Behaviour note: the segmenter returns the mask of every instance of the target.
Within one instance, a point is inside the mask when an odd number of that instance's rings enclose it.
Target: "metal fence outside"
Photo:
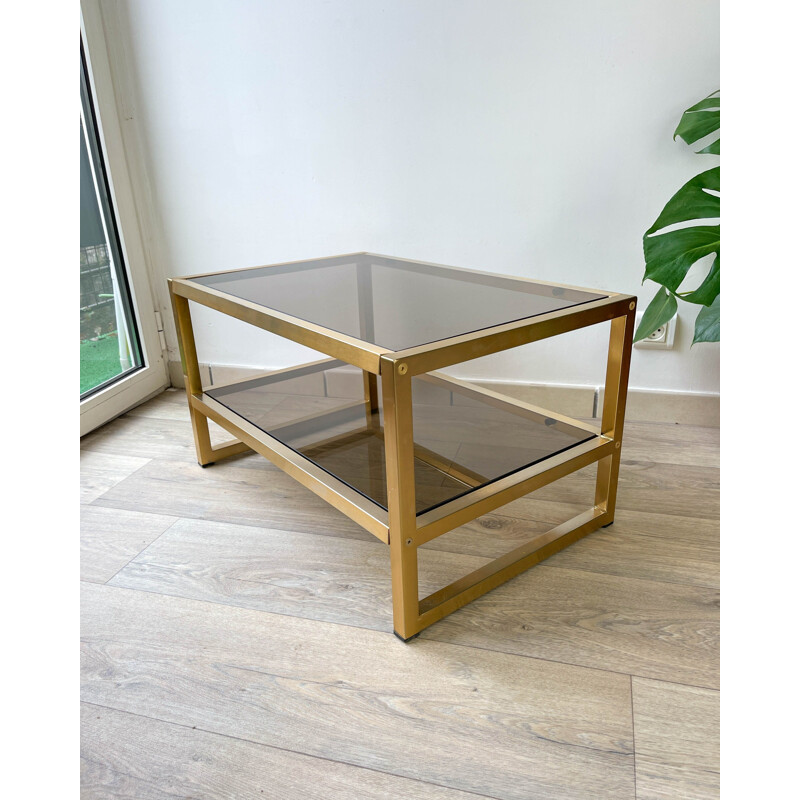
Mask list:
[[[80,248],[80,335],[81,341],[98,338],[103,335],[116,331],[116,323],[114,299],[114,289],[111,274],[111,267],[108,250],[104,243]]]

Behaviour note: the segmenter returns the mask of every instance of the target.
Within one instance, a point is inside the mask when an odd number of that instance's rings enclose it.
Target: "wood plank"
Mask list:
[[[188,459],[160,459],[130,482],[119,485],[114,492],[108,492],[96,503],[102,506],[267,527],[306,531],[366,540],[371,535],[258,454],[252,454],[225,459],[204,469]],[[450,490],[437,486],[450,479],[432,468],[427,473],[426,497],[435,497]]]
[[[588,502],[584,505],[550,502],[546,501],[531,503],[530,499],[537,493],[513,502],[424,544],[420,551],[433,550],[458,553],[494,559],[501,556],[533,538],[574,517],[586,510],[592,504]]]
[[[224,460],[205,469],[199,468],[196,462],[166,459],[158,459],[145,467],[128,481],[123,481],[96,501],[97,505],[106,507],[272,528],[307,531],[329,536],[340,536],[371,541],[374,537],[286,474],[257,455],[259,468],[241,467],[239,459],[247,456]]]
[[[720,464],[720,428],[662,423],[648,423],[633,421],[626,421],[624,430],[623,447],[623,458],[634,461],[650,461],[691,466],[719,468]]]
[[[184,389],[168,388],[161,394],[149,401],[128,411],[124,416],[143,417],[178,420],[183,420],[187,426],[190,422],[190,417],[186,394]]]
[[[422,632],[421,638],[530,656],[658,679],[714,688],[719,688],[718,644],[719,612],[717,590],[553,567],[544,563],[478,599]]]
[[[80,574],[82,580],[103,583],[111,578],[134,557],[140,553],[177,520],[173,517],[85,505],[81,507],[80,532],[81,539]]]
[[[81,797],[90,800],[132,799],[139,800],[172,800],[176,797],[209,800],[263,800],[268,797],[295,800],[393,800],[398,797],[420,800],[475,800],[480,796],[323,759],[315,758],[205,731],[89,704],[81,704]]]
[[[686,491],[680,509],[671,501],[656,502],[657,490],[645,495],[644,490],[636,489],[644,499],[640,508],[618,508],[615,524],[606,530],[598,531],[549,560],[548,564],[625,576],[713,587],[719,586],[719,518],[709,518],[707,501],[710,490],[698,494]],[[594,466],[551,486],[520,499],[428,543],[425,548],[496,558],[543,532],[571,518],[592,504]],[[665,513],[651,513],[650,508],[660,506]],[[621,506],[634,505],[625,501],[623,488]],[[711,504],[716,508],[719,499],[714,499]]]
[[[720,796],[719,768],[719,692],[692,687],[635,678],[632,685],[636,755],[637,800],[711,800]]]
[[[623,444],[617,499],[617,509],[630,510],[646,510],[653,513],[671,514],[719,520],[719,470],[715,468],[661,463],[648,460],[635,461],[628,458]],[[596,467],[588,467],[538,491],[534,497],[538,500],[549,500],[567,503],[584,503],[587,493],[594,490],[594,478]]]
[[[390,600],[388,555],[385,546],[372,540],[361,542],[322,538],[315,535],[237,525],[182,519],[110,581],[114,585],[383,630],[390,629]],[[665,580],[714,588],[719,580],[712,547],[691,549],[691,538],[661,539],[619,521],[613,528],[597,532],[546,561],[549,566],[623,576]],[[424,597],[490,560],[423,548],[420,553],[420,594]],[[664,515],[648,515],[673,523],[686,521]],[[114,515],[114,509],[98,509]]]
[[[389,634],[83,582],[83,700],[212,732],[454,788],[511,800],[541,796],[549,799],[634,798],[629,677],[610,673],[422,640],[405,645]]]
[[[179,419],[167,419],[156,417],[125,415],[112,421],[82,438],[80,447],[84,451],[150,458],[159,457],[190,462],[197,467],[197,459],[191,427],[186,421]],[[230,440],[230,435],[214,424],[210,429],[212,444],[216,445]],[[241,456],[237,458],[253,457]]]
[[[704,565],[708,558],[716,560],[718,549],[718,469],[674,465],[644,464],[629,465],[623,458],[617,509],[617,523],[611,528],[609,536],[621,530],[638,536],[648,534],[658,537],[662,544],[652,544],[666,559],[661,570],[655,561],[656,551],[649,567],[641,559],[647,559],[646,549],[650,543],[640,539],[640,563],[632,565],[634,576],[674,580],[676,573],[668,562],[673,559],[677,569],[683,561],[689,570],[685,577],[691,582],[703,585],[718,585]],[[593,465],[502,507],[425,545],[426,547],[495,558],[542,532],[574,516],[593,504],[596,467]],[[599,534],[593,534],[580,547],[586,547]],[[670,542],[680,546],[669,555]],[[571,546],[560,558],[573,551]]]
[[[369,541],[357,541],[294,532],[195,520],[181,519],[110,581],[111,585],[356,626],[388,632],[392,631],[392,604],[389,549],[371,536]],[[489,560],[436,552],[420,567],[420,593],[425,596]]]
[[[623,576],[717,588],[719,584],[719,521],[666,514],[652,514],[645,511],[617,510],[615,524],[604,530],[599,530],[548,559],[547,565]],[[580,505],[536,500],[534,493],[425,544],[421,552],[429,549],[480,556],[495,559],[580,513],[586,508]]]
[[[355,524],[256,454],[228,459],[204,469],[187,460],[159,459],[130,481],[121,483],[113,492],[106,492],[96,504],[109,507],[209,520],[334,535],[366,540],[372,538]],[[533,495],[503,507],[500,513],[485,516],[428,544],[428,548],[494,558],[512,549],[517,545],[584,510],[586,506],[535,501]]]
[[[664,582],[719,588],[719,522],[715,520],[685,517],[669,514],[653,514],[642,511],[617,510],[615,523],[611,526],[597,531],[547,560],[549,566]]]
[[[145,458],[111,454],[89,451],[81,451],[80,458],[80,502],[84,504],[90,503],[98,498],[110,489],[148,463],[151,459]]]

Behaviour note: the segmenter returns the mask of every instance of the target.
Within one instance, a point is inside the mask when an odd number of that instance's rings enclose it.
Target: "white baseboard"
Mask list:
[[[570,386],[550,384],[534,384],[512,383],[500,381],[474,381],[479,385],[497,392],[542,408],[549,409],[572,417],[586,419],[596,417],[595,405],[597,390],[590,386]]]
[[[626,420],[638,421],[675,423],[714,427],[720,427],[720,394],[712,394],[634,389],[629,389],[626,407]],[[603,390],[599,391],[598,407],[602,407]]]
[[[631,388],[628,392],[626,419],[632,421],[675,423],[719,427],[720,421],[720,396],[716,394],[652,390]],[[509,383],[498,381],[476,381],[478,384],[515,398],[577,418],[597,418],[601,412],[604,393],[602,387]],[[223,383],[265,372],[265,369],[215,364],[199,364],[203,386],[213,383]],[[170,361],[169,374],[173,386],[183,389],[184,381],[180,362]]]

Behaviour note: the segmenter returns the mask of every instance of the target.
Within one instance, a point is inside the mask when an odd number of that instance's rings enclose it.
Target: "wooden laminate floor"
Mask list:
[[[718,798],[718,554],[718,429],[632,422],[626,424],[616,521],[402,644],[392,633],[388,548],[256,454],[235,457],[204,470],[197,466],[183,392],[171,390],[82,439],[82,798],[348,798],[448,799]],[[573,515],[591,502],[593,473],[590,468],[436,540],[420,551],[421,591],[428,593]]]

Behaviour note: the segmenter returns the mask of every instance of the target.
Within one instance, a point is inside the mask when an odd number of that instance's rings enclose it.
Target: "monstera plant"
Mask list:
[[[720,341],[720,224],[698,224],[720,219],[720,167],[716,166],[697,175],[680,188],[668,202],[659,216],[642,238],[646,265],[643,281],[648,279],[662,285],[645,311],[634,338],[636,342],[645,338],[674,317],[678,310],[678,300],[702,306],[696,320],[693,343]],[[718,90],[685,111],[672,138],[680,137],[688,146],[716,135],[711,142],[695,152],[699,154],[719,156],[720,152],[720,98]],[[681,287],[691,267],[699,260],[711,254],[715,254],[702,281],[696,289],[681,291]]]

